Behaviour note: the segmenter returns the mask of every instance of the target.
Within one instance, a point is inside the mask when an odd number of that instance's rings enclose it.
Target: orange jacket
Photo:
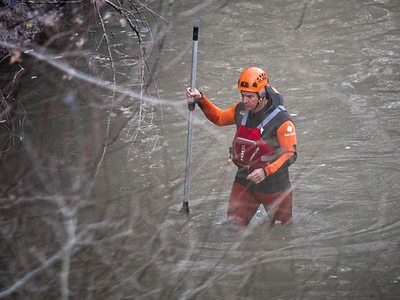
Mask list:
[[[284,177],[288,177],[288,175],[278,176],[277,172],[281,170],[285,171],[297,158],[296,148],[297,142],[295,126],[287,113],[281,112],[272,119],[270,123],[265,126],[261,137],[266,143],[275,149],[276,156],[272,163],[271,163],[264,168],[267,175],[266,179],[275,174],[280,178],[274,178],[275,185],[281,180],[285,181]],[[239,128],[244,109],[242,103],[237,103],[227,109],[221,109],[212,103],[207,97],[203,96],[199,103],[199,105],[207,118],[213,123],[219,126],[223,126],[236,124],[237,128]],[[247,127],[252,128],[256,127],[265,117],[271,111],[278,105],[280,100],[276,96],[269,98],[268,105],[260,112],[250,115],[246,125]],[[284,186],[289,187],[290,183],[287,178],[286,183],[282,183],[282,188],[278,188],[278,191],[282,190]],[[272,90],[271,94],[277,91]]]

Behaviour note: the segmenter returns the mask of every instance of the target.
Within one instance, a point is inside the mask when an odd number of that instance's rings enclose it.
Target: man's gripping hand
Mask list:
[[[189,86],[186,90],[186,92],[187,100],[188,104],[198,103],[203,97],[202,93],[195,89],[194,88],[193,92]]]

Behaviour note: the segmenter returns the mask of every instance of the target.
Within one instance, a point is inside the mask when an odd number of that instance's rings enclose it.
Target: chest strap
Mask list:
[[[286,110],[282,105],[278,105],[261,123],[256,127],[260,129],[263,128],[269,121],[270,123],[271,119],[275,117],[280,111],[286,112]],[[248,119],[249,111],[245,111],[244,115],[241,122],[241,125],[246,125],[247,119]]]

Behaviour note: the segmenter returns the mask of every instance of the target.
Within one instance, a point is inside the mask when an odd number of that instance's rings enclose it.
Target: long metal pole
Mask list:
[[[184,194],[184,198],[181,210],[181,212],[187,215],[189,214],[189,200],[190,178],[191,161],[192,149],[192,141],[193,119],[193,111],[195,108],[195,102],[191,103],[188,103],[188,108],[189,112],[188,123],[187,147],[186,166],[185,179]],[[193,45],[192,56],[191,79],[191,90],[193,91],[196,87],[196,77],[197,59],[198,39],[199,25],[193,25]]]

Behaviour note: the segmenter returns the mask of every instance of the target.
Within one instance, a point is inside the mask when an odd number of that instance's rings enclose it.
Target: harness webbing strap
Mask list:
[[[280,111],[286,112],[286,110],[282,105],[278,105],[261,123],[256,127],[260,129],[263,127],[275,117]],[[241,122],[241,125],[245,125],[246,124],[249,112],[250,111],[245,111],[244,115]]]

